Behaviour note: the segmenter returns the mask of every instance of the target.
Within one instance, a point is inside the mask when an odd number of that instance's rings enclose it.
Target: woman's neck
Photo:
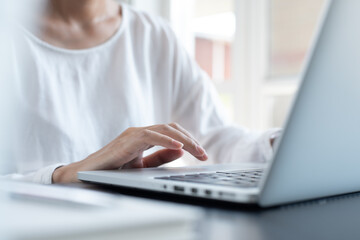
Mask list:
[[[44,12],[37,17],[37,30],[35,30],[34,34],[43,40],[55,46],[71,49],[82,49],[96,46],[108,40],[116,31],[119,28],[122,17],[121,16],[121,8],[115,1],[111,0],[48,0],[48,4]]]
[[[87,25],[88,24],[95,24],[98,22],[105,20],[118,14],[118,7],[114,7],[118,4],[111,0],[50,0],[49,8],[48,9],[48,13],[54,17],[58,17],[71,24]]]

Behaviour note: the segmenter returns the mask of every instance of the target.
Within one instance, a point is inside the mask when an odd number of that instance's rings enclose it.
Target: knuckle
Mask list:
[[[161,125],[152,125],[147,128],[148,129],[155,129],[159,127]]]
[[[196,149],[196,148],[198,144],[192,139],[190,139],[191,145],[192,147]]]
[[[126,129],[125,132],[134,132],[136,128],[134,127],[130,127]]]
[[[161,124],[161,128],[163,131],[167,131],[171,129],[171,128],[172,127],[167,124],[163,124],[162,126]]]
[[[146,129],[140,132],[142,133],[140,134],[142,138],[148,138],[151,134],[151,130]]]
[[[171,126],[175,128],[180,128],[180,126],[177,122],[173,122],[169,124]]]
[[[171,138],[164,135],[165,136],[161,136],[161,141],[171,144],[169,143],[172,143],[172,139]]]
[[[161,141],[166,141],[167,139],[168,138],[164,135],[162,135],[159,137]]]

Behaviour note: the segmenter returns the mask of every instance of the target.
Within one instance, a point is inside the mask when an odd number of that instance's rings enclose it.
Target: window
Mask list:
[[[180,40],[188,51],[208,74],[214,83],[229,114],[235,122],[251,128],[260,129],[283,126],[291,102],[298,86],[300,73],[304,64],[304,60],[312,41],[325,0],[185,0],[123,0],[136,7],[164,17],[171,23]]]
[[[243,91],[243,96],[236,102],[243,105],[237,114],[236,120],[251,128],[262,129],[273,127],[282,127],[295,93],[298,86],[300,74],[304,65],[304,60],[311,45],[318,22],[324,6],[325,0],[306,0],[302,1],[292,0],[241,0],[234,1],[237,24],[237,28],[235,40],[236,47],[234,51],[236,62],[241,63],[239,70],[235,70],[234,80],[239,81],[239,86]]]
[[[217,86],[221,98],[230,118],[234,118],[234,91],[229,91],[232,79],[232,48],[235,31],[235,25],[236,23],[233,2],[232,0],[224,0],[220,1],[216,0],[193,0],[193,14],[190,21],[191,29],[191,34],[194,39],[194,56],[198,64],[202,67]]]
[[[194,12],[192,22],[192,30],[195,41],[195,58],[199,64],[208,74],[214,81],[220,82],[230,80],[231,76],[231,47],[235,31],[235,15],[233,11],[233,7],[232,0],[225,0],[221,1],[215,0],[194,0]]]
[[[315,33],[324,5],[325,0],[304,0],[300,1],[294,0],[271,0],[268,7],[269,15],[268,43],[269,49],[268,62],[268,71],[266,81],[273,81],[284,82],[270,87],[281,89],[288,85],[288,90],[281,93],[272,92],[266,96],[268,109],[263,110],[268,112],[263,115],[268,121],[262,126],[265,128],[274,126],[279,127],[283,126],[287,114],[293,98],[299,79],[300,74],[303,69],[305,58],[313,42]]]
[[[281,76],[298,75],[302,68],[304,59],[311,44],[318,18],[325,0],[304,0],[300,1],[294,0],[271,0],[269,12],[270,10],[270,56],[269,60],[270,64],[270,76],[274,78]]]

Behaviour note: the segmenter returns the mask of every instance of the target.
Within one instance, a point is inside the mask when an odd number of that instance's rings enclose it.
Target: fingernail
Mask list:
[[[175,146],[179,148],[182,148],[183,146],[184,145],[180,142],[173,140],[172,139],[172,144]]]
[[[200,146],[198,144],[196,148],[198,152],[202,155],[206,154],[205,150]]]
[[[200,157],[197,158],[202,161],[206,161],[208,159],[208,155],[206,153]]]

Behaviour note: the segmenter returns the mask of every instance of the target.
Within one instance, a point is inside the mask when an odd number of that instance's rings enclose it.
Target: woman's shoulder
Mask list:
[[[160,17],[132,7],[128,5],[123,5],[123,16],[127,21],[128,28],[135,33],[148,34],[153,38],[155,37],[156,39],[163,38],[172,41],[176,39],[175,35],[168,21]]]

